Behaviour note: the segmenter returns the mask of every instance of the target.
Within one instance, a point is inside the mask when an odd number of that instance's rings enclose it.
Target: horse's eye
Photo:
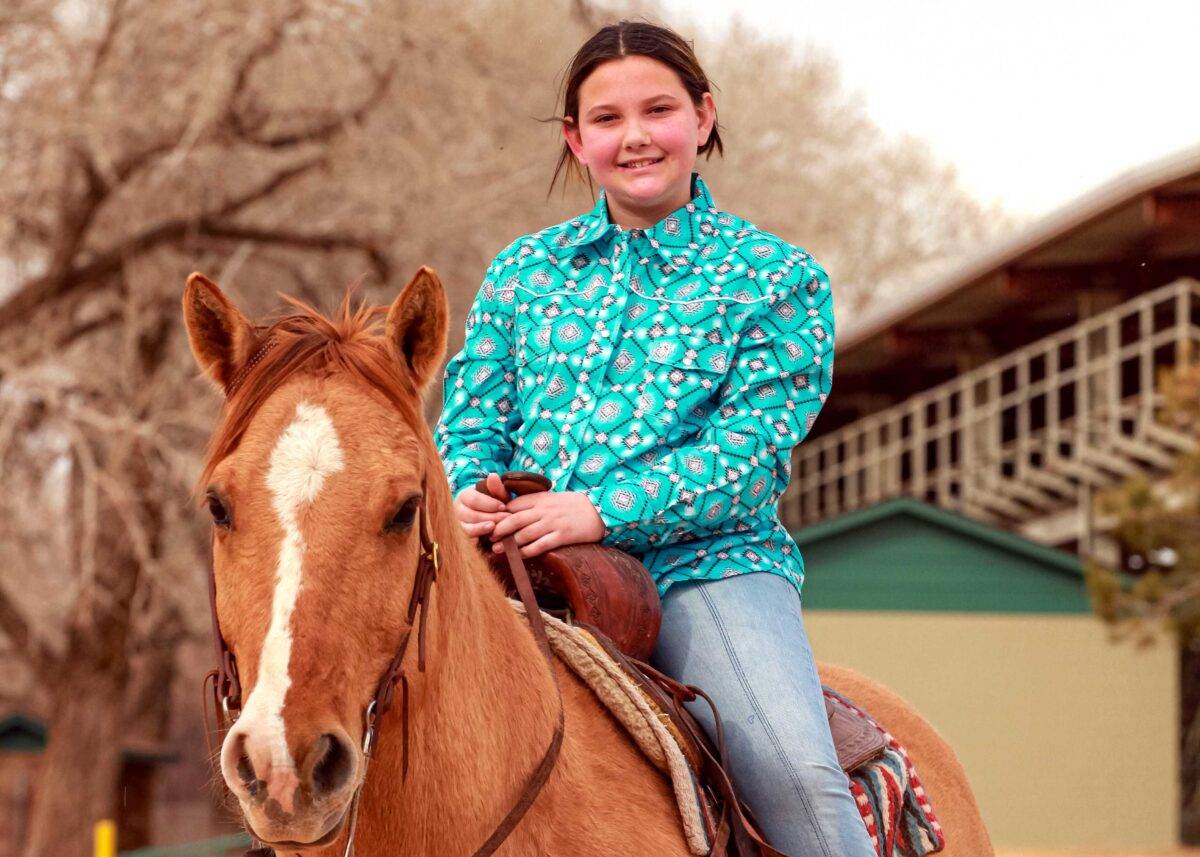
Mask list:
[[[231,528],[231,521],[229,511],[220,498],[215,494],[210,492],[206,497],[209,510],[215,526],[225,529]]]
[[[398,532],[406,530],[412,526],[420,503],[420,497],[413,497],[403,502],[385,526],[385,531],[392,532]]]

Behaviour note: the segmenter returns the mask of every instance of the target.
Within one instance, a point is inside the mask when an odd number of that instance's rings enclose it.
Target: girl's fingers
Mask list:
[[[495,512],[505,510],[505,505],[501,501],[471,488],[459,495],[459,500],[465,507],[482,512]]]
[[[508,492],[504,489],[502,481],[498,473],[490,473],[487,477],[487,486],[488,490],[487,494],[493,499],[497,497],[508,497]]]
[[[551,526],[542,518],[522,528],[514,533],[514,539],[519,546],[521,546],[531,543],[547,534],[551,530]]]
[[[479,512],[469,509],[463,509],[458,512],[458,516],[461,522],[466,523],[478,523],[486,521],[494,523],[498,523],[511,513],[505,512],[497,512],[493,513],[485,512]]]
[[[492,537],[497,540],[516,532],[536,522],[540,516],[536,510],[528,510],[524,512],[509,513],[498,523]]]
[[[556,531],[551,524],[543,520],[538,520],[518,530],[513,535],[514,542],[523,550],[525,546],[536,543],[551,535],[556,535],[555,544],[562,544],[561,534]],[[503,548],[501,544],[502,538],[493,533],[492,538],[494,552],[502,552]],[[543,546],[542,550],[549,549]]]
[[[523,558],[528,558],[537,556],[559,546],[560,542],[558,531],[553,531],[546,534],[526,545],[520,547],[520,553]]]
[[[462,523],[462,527],[467,534],[474,537],[480,537],[491,531],[495,524],[489,520],[475,523]]]

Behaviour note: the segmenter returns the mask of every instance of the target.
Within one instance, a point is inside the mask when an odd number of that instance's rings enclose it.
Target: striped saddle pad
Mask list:
[[[879,857],[921,857],[941,851],[945,845],[945,837],[911,760],[900,743],[864,711],[829,687],[823,687],[826,699],[870,723],[886,735],[886,748],[881,755],[850,772],[851,790]]]

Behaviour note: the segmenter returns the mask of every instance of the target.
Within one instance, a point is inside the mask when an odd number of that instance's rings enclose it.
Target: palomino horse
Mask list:
[[[214,615],[220,634],[240,669],[241,713],[224,737],[219,766],[251,833],[281,853],[340,854],[357,810],[356,849],[360,857],[476,854],[523,795],[556,730],[561,710],[555,682],[525,621],[513,609],[477,547],[459,526],[434,440],[422,416],[422,396],[445,356],[448,309],[442,286],[433,271],[423,267],[388,308],[350,310],[348,298],[333,319],[293,301],[296,312],[269,327],[254,327],[216,285],[197,274],[188,279],[183,305],[191,346],[201,368],[227,395],[221,423],[212,440],[200,483],[213,516]],[[512,855],[687,855],[671,787],[573,673],[556,664],[565,729],[557,761],[539,794],[497,852]],[[948,841],[946,854],[982,857],[993,853],[970,787],[953,751],[915,711],[888,690],[847,670],[824,666],[823,680],[867,709],[906,745],[931,796]],[[407,684],[405,730],[396,713],[386,716],[367,771],[366,712],[393,660],[401,661]],[[427,566],[429,537],[440,547],[440,563],[421,624],[426,669],[418,669],[418,646],[401,647],[414,623],[407,608],[418,570]]]

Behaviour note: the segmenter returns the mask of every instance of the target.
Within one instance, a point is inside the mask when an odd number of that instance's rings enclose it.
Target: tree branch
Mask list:
[[[294,131],[270,135],[261,135],[245,125],[238,114],[231,112],[230,119],[232,131],[237,138],[260,147],[276,149],[312,143],[327,142],[349,124],[358,124],[382,101],[396,70],[396,63],[392,62],[383,72],[374,74],[375,84],[371,92],[358,106],[336,115],[327,121],[301,131]]]
[[[126,4],[126,0],[112,0],[104,32],[96,46],[95,52],[92,56],[87,75],[79,94],[79,101],[83,102],[91,94],[100,70],[112,49],[117,34],[123,22]]]
[[[92,285],[118,271],[126,258],[141,254],[164,244],[181,239],[200,221],[215,222],[238,213],[250,205],[267,198],[288,184],[327,161],[322,155],[280,171],[261,185],[229,200],[214,212],[196,219],[182,218],[164,222],[133,236],[113,247],[98,253],[85,262],[55,266],[46,274],[30,281],[16,291],[0,307],[0,331],[26,323],[41,304],[64,296],[85,285]]]
[[[390,262],[380,249],[371,240],[349,234],[332,232],[307,234],[272,228],[261,228],[212,222],[205,218],[198,226],[197,233],[209,237],[254,242],[267,245],[288,246],[302,249],[326,251],[337,250],[358,250],[367,255],[376,274],[384,284],[389,280]]]

